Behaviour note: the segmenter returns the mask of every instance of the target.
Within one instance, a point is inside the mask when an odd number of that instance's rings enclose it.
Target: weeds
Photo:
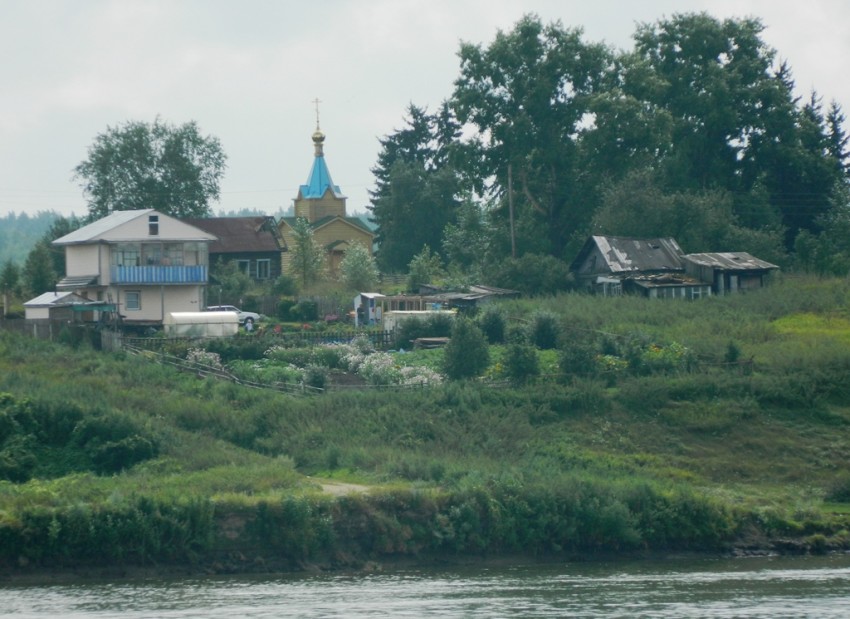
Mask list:
[[[803,535],[818,550],[837,542],[847,485],[841,465],[850,455],[847,436],[850,357],[845,344],[847,281],[790,280],[749,294],[684,303],[564,295],[543,301],[513,300],[500,307],[508,327],[538,309],[557,316],[557,325],[569,327],[557,350],[536,351],[530,340],[492,348],[490,376],[510,377],[515,384],[497,388],[476,380],[433,384],[428,390],[331,392],[310,401],[200,378],[138,357],[97,353],[83,345],[73,350],[0,332],[0,434],[0,550],[0,562],[189,561],[209,551],[225,512],[246,517],[248,533],[296,563],[322,556],[404,554],[666,548],[718,549],[749,529],[768,536]],[[304,380],[303,367],[338,369],[370,356],[359,346],[274,349],[270,342],[241,338],[208,349],[233,374],[266,376],[270,380]],[[310,489],[304,474],[351,476],[375,488],[372,494],[330,500]],[[440,369],[443,351],[411,351],[374,365],[374,374],[402,372],[405,365]],[[558,363],[571,374],[563,382],[536,376],[556,371]],[[805,482],[807,495],[801,501],[792,486]],[[89,548],[105,548],[100,560]]]

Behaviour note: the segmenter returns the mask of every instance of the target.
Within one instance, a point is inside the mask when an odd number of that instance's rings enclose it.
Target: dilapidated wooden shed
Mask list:
[[[730,292],[749,290],[763,287],[768,276],[780,267],[759,259],[746,252],[723,252],[721,253],[704,253],[690,254],[683,256],[683,263],[687,274],[695,278],[710,283],[714,294],[724,294]]]

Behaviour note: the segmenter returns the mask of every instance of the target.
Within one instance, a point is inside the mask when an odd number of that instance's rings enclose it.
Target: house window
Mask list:
[[[141,295],[140,291],[126,291],[125,294],[125,302],[124,306],[125,310],[130,311],[137,311],[141,310]]]
[[[269,279],[270,275],[270,266],[271,262],[270,259],[261,259],[257,261],[257,279]]]
[[[117,244],[112,251],[112,258],[114,266],[127,266],[134,267],[140,265],[141,250],[139,244]]]
[[[240,272],[245,274],[245,275],[251,276],[250,265],[250,260],[237,260],[237,267]]]
[[[158,215],[149,215],[148,221],[149,225],[149,236],[158,236],[159,232],[159,219]]]
[[[173,243],[164,245],[161,263],[164,265],[177,266],[183,266],[183,243],[175,244]]]
[[[183,245],[183,264],[188,265],[207,265],[206,245],[204,244],[193,242],[188,242]]]
[[[160,265],[162,262],[162,245],[158,243],[151,244],[147,244],[143,245],[143,253],[144,263],[147,265]]]

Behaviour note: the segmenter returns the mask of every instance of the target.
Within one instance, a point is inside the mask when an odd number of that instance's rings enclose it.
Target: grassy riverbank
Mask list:
[[[685,302],[566,295],[552,299],[516,301],[504,306],[518,324],[535,310],[555,313],[563,330],[562,348],[590,348],[596,356],[595,372],[543,377],[527,387],[495,387],[475,381],[408,391],[342,391],[303,399],[178,372],[148,359],[54,345],[0,333],[0,474],[8,481],[0,481],[0,562],[8,570],[110,565],[197,565],[216,570],[291,569],[307,565],[348,566],[385,558],[690,550],[727,551],[733,547],[816,552],[848,546],[850,475],[850,288],[846,280],[787,279],[750,294]],[[326,493],[320,480],[363,485],[368,491]]]

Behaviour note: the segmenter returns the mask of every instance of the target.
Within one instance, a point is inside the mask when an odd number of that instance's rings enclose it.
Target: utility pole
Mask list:
[[[512,164],[508,163],[508,194],[509,216],[510,227],[511,251],[512,258],[516,259],[516,243],[515,236],[514,213],[512,181]]]

